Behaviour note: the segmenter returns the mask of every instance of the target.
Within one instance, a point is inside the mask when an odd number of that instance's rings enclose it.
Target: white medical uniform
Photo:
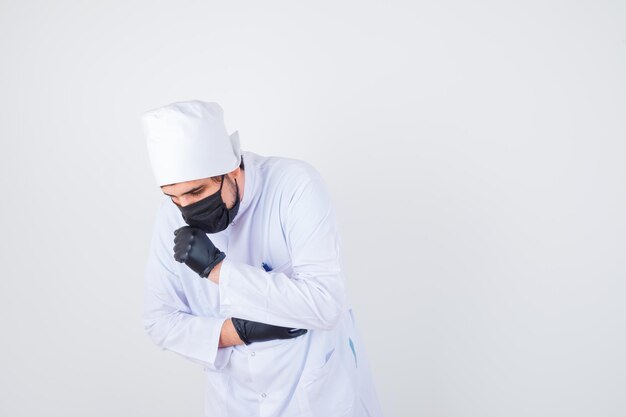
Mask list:
[[[265,156],[242,150],[245,179],[244,192],[236,218],[224,231],[208,235],[214,244],[227,255],[221,266],[219,284],[201,278],[189,268],[173,259],[174,231],[185,225],[179,210],[167,196],[158,210],[146,269],[143,323],[151,339],[164,350],[172,351],[202,366],[206,374],[205,415],[213,417],[378,417],[382,415],[366,354],[347,295],[341,257],[341,241],[329,192],[321,175],[310,164],[296,159]],[[287,327],[308,329],[307,333],[294,339],[276,340],[218,348],[222,323],[230,316]]]

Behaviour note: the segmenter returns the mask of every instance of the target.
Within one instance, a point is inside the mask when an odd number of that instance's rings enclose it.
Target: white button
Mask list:
[[[251,356],[255,356],[255,352],[253,352],[255,351],[251,352]]]
[[[266,393],[262,393],[261,396],[264,398],[267,396]]]

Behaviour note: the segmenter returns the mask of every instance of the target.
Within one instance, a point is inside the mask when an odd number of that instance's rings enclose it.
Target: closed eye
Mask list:
[[[205,188],[204,186],[201,186],[195,190],[184,193],[183,194],[183,195],[187,195],[194,196],[194,197],[199,196],[203,192]],[[175,202],[174,201],[174,196],[165,193],[165,195],[169,196],[173,203],[177,205],[179,205]]]

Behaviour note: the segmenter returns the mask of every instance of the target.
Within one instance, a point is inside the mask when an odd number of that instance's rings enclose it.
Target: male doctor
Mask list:
[[[222,108],[216,103],[194,100],[174,103],[144,113],[141,117],[153,172],[164,196],[157,213],[146,270],[143,321],[146,332],[160,349],[172,351],[201,366],[206,374],[205,415],[213,417],[382,417],[367,358],[347,295],[341,256],[341,240],[329,192],[323,179],[316,169],[306,162],[289,158],[264,156],[240,149],[238,132],[228,135],[224,124]]]

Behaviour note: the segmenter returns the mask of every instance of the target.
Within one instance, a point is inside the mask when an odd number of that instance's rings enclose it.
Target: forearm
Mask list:
[[[288,275],[278,269],[269,272],[247,264],[226,259],[221,264],[219,280],[219,297],[220,315],[227,317],[235,317],[247,320],[255,320],[272,325],[291,328],[329,330],[333,328],[339,320],[346,304],[344,282],[344,278],[338,265],[324,265],[309,272],[305,267],[301,267],[302,272]]]
[[[218,347],[225,347],[244,344],[244,343],[239,337],[235,329],[231,319],[224,320],[222,327]]]

